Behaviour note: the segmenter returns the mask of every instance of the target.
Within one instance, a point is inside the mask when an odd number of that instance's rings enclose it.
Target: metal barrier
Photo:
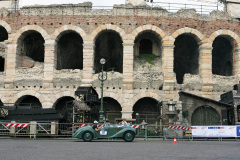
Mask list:
[[[184,127],[182,126],[173,126],[177,129],[170,129],[169,126],[165,125],[146,125],[143,127],[142,125],[140,129],[137,129],[137,133],[136,137],[143,138],[146,140],[149,138],[164,138],[162,139],[167,140],[168,138],[187,139],[192,139],[191,132],[191,130],[181,129]],[[185,126],[185,128],[189,128],[191,127]]]
[[[72,137],[73,134],[78,128],[86,126],[90,126],[93,124],[83,123],[73,123],[75,124],[69,123],[45,122],[38,122],[33,121],[29,122],[0,122],[0,136],[10,136],[19,137],[23,136],[32,138],[43,137]],[[165,140],[169,138],[175,138],[179,139],[181,138],[188,139],[192,139],[191,132],[191,130],[177,129],[169,129],[169,126],[163,125],[152,125],[132,124],[129,126],[131,126],[136,129],[136,137],[139,138],[143,138],[146,140],[149,138],[162,138]],[[29,125],[26,127],[10,127],[5,125],[10,124],[24,124]],[[118,124],[110,124],[113,125],[120,125]],[[182,126],[176,126],[179,128]]]
[[[0,137],[4,136],[13,137],[27,137],[36,139],[38,137],[67,137],[71,138],[73,134],[78,128],[87,126],[91,126],[94,124],[84,123],[73,123],[75,124],[69,123],[47,122],[38,122],[34,121],[28,122],[16,122],[14,121],[10,122],[6,122],[0,121]],[[157,138],[161,138],[164,140],[176,138],[177,139],[193,140],[191,127],[189,126],[174,126],[160,125],[140,124],[127,124],[130,126],[136,129],[136,138],[144,138],[144,140]],[[197,137],[195,138],[202,139],[217,139],[221,140],[225,137]],[[107,124],[110,125],[122,125],[120,124]],[[238,138],[239,137],[234,138],[237,140]]]

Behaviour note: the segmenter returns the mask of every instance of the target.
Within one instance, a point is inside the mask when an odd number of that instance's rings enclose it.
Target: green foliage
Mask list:
[[[182,112],[183,117],[186,118],[188,117],[189,113],[189,112],[190,111],[186,110]]]
[[[177,112],[178,115],[180,112],[180,110],[179,109],[176,110]]]
[[[143,59],[150,64],[154,65],[154,61],[153,63],[154,60],[157,56],[153,54],[149,54],[143,53],[141,54],[140,52],[139,57],[141,59]]]

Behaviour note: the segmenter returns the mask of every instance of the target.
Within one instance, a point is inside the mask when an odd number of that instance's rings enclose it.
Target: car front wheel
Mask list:
[[[93,137],[93,136],[92,132],[88,131],[87,131],[83,133],[82,138],[85,142],[89,142],[92,141]]]
[[[123,136],[123,139],[127,142],[132,142],[134,139],[135,138],[135,134],[131,131],[126,131]]]

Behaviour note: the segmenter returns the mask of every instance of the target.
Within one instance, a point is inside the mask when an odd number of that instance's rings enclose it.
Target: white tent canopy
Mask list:
[[[240,0],[226,0],[227,4],[226,2],[227,6],[227,11],[232,17],[236,18],[240,18]]]

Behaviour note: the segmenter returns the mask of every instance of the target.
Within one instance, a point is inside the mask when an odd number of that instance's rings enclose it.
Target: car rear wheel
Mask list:
[[[87,131],[83,133],[82,138],[85,142],[89,142],[92,141],[93,137],[93,136],[92,132],[88,131]]]
[[[127,142],[132,142],[134,139],[135,138],[135,134],[131,131],[126,131],[123,136],[123,139]]]

